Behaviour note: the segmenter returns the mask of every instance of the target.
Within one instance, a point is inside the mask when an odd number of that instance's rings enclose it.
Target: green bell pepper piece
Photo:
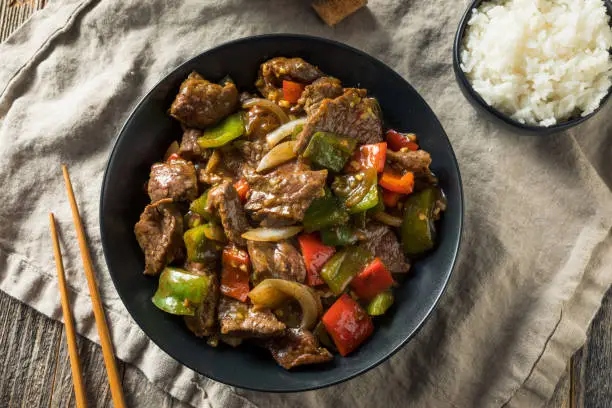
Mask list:
[[[333,227],[324,229],[320,231],[321,240],[324,245],[331,246],[344,246],[351,245],[357,242],[358,238],[357,234],[355,230],[351,225],[344,224]]]
[[[160,309],[168,313],[179,315],[188,315],[193,316],[197,307],[206,298],[210,284],[210,277],[203,275],[195,275],[183,269],[172,267],[166,267],[160,275],[158,288],[151,301]]]
[[[371,300],[367,307],[367,311],[370,316],[379,316],[384,314],[394,302],[394,298],[391,292],[385,291],[378,294],[375,298]]]
[[[208,209],[208,193],[210,189],[207,189],[200,197],[191,202],[189,210],[203,217],[205,221],[209,221],[214,218],[212,213]]]
[[[316,132],[311,139],[302,156],[310,159],[313,163],[336,172],[340,172],[344,167],[345,164],[352,155],[356,145],[356,140],[351,138],[347,138],[328,132]]]
[[[320,344],[324,347],[336,353],[337,349],[334,343],[321,320],[319,321],[312,333],[318,339]]]
[[[384,203],[382,199],[382,192],[380,187],[379,185],[377,189],[378,195],[378,201],[376,205],[368,210],[367,209],[367,214],[370,215],[376,214],[376,213],[385,211],[385,207]]]
[[[245,127],[243,113],[239,112],[229,116],[217,125],[204,131],[201,137],[198,138],[197,143],[202,148],[213,148],[222,146],[239,137],[245,134]]]
[[[368,213],[366,212],[360,212],[362,213],[357,213],[352,215],[352,225],[357,229],[365,229],[367,224],[368,216],[367,218]]]
[[[368,192],[365,196],[359,203],[347,209],[352,214],[366,211],[371,209],[377,206],[379,202],[379,197],[378,188],[375,182],[370,188]],[[383,208],[384,210],[384,203]]]
[[[345,223],[349,221],[349,216],[339,199],[332,194],[330,190],[326,188],[324,196],[314,199],[306,211],[303,220],[303,225],[306,232],[310,232]]]
[[[296,125],[289,138],[291,140],[296,140],[299,135],[302,131],[304,126],[302,125]]]
[[[355,276],[362,271],[366,264],[374,258],[368,250],[357,246],[344,249],[336,253],[323,267],[321,272],[321,276],[332,292],[336,295],[341,294],[353,278]]]
[[[216,242],[209,239],[207,237],[210,233],[208,224],[204,224],[188,230],[184,233],[183,237],[187,252],[188,261],[205,263],[214,262],[218,256],[219,246]]]
[[[432,188],[430,188],[411,195],[410,194],[404,204],[404,219],[401,228],[401,238],[404,251],[406,255],[418,255],[434,247],[435,229],[433,217],[433,210],[436,198],[436,191]]]

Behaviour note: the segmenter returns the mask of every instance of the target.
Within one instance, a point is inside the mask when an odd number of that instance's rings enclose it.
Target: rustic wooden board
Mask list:
[[[0,0],[0,42],[4,41],[10,34],[30,17],[32,13],[43,8],[46,4],[48,0]]]

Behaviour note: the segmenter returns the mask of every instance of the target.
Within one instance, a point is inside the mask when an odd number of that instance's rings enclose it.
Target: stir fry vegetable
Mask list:
[[[346,171],[355,172],[371,168],[375,169],[379,174],[384,170],[386,158],[387,143],[381,143],[362,145],[355,153],[352,159],[345,168]]]
[[[343,294],[330,308],[324,315],[322,319],[326,329],[332,338],[337,348],[342,356],[346,356],[353,351],[372,334],[374,327],[371,318],[361,306],[347,294]]]
[[[293,104],[298,101],[305,87],[305,85],[293,81],[283,80],[282,86],[283,90],[283,99]]]
[[[204,263],[208,262],[212,262],[217,259],[219,248],[215,242],[207,238],[207,234],[210,234],[210,227],[206,225],[202,225],[189,229],[185,232],[183,237],[185,246],[187,251],[187,260],[194,262],[200,262]]]
[[[320,299],[311,288],[300,283],[279,279],[266,279],[257,285],[248,295],[254,304],[272,308],[278,306],[288,296],[297,300],[302,310],[302,320],[299,326],[303,329],[311,329],[316,323],[322,312],[322,305]]]
[[[239,112],[229,116],[217,125],[204,131],[202,135],[197,141],[198,145],[202,148],[212,148],[222,146],[243,135],[245,131],[244,117],[243,113]]]
[[[248,193],[249,191],[249,185],[246,179],[242,178],[233,185],[236,190],[242,203],[246,202]]]
[[[365,249],[360,247],[349,247],[338,252],[325,264],[321,272],[321,276],[332,292],[337,295],[343,292],[353,278],[362,271],[365,266],[373,257],[371,253]]]
[[[344,246],[351,245],[357,242],[359,237],[355,228],[347,224],[341,225],[321,230],[321,239],[324,244],[333,247],[340,246]]]
[[[347,138],[328,132],[316,132],[311,139],[303,154],[304,157],[309,159],[314,163],[320,166],[336,172],[340,172],[349,158],[351,157],[356,146],[356,139]]]
[[[393,277],[379,258],[375,258],[369,265],[350,282],[350,286],[360,299],[370,300],[380,293],[386,290],[392,286],[394,282]]]
[[[206,190],[200,197],[195,200],[191,202],[189,209],[193,212],[203,217],[206,221],[213,219],[213,215],[209,212],[208,207],[208,194],[209,190]]]
[[[304,230],[307,232],[311,232],[333,226],[342,224],[348,222],[349,216],[343,205],[337,197],[332,194],[330,190],[326,188],[324,196],[313,200],[309,207],[305,213],[303,221]]]
[[[266,138],[269,148],[273,147],[285,138],[292,135],[295,132],[302,129],[303,125],[307,122],[305,118],[301,118],[289,122],[284,124],[268,134]]]
[[[179,315],[194,315],[196,307],[206,298],[210,282],[210,277],[203,275],[195,275],[183,269],[172,267],[166,267],[160,275],[158,288],[151,301],[160,309],[168,313]]]
[[[292,226],[288,227],[268,228],[265,227],[253,229],[246,232],[241,236],[247,240],[262,242],[275,242],[283,240],[291,237],[296,235],[301,232],[303,228],[300,226]]]
[[[408,194],[412,193],[414,186],[414,174],[411,172],[407,172],[403,175],[399,175],[389,170],[385,170],[379,182],[381,186],[387,190],[401,194]]]
[[[378,316],[382,315],[391,307],[394,302],[394,298],[392,293],[388,291],[384,291],[375,296],[367,306],[367,311],[370,316]]]
[[[250,265],[248,254],[244,251],[232,246],[228,246],[223,250],[222,259],[221,292],[226,295],[241,301],[246,302],[249,291]]]
[[[355,213],[364,211],[376,205],[378,201],[378,194],[376,190],[376,186],[377,178],[375,169],[367,169],[359,173],[336,176],[332,184],[332,189],[337,196],[343,199],[344,204],[351,213]]]
[[[288,141],[279,144],[270,150],[261,160],[256,170],[258,172],[262,172],[273,168],[290,160],[295,158],[297,155],[294,151],[295,141]]]
[[[436,196],[436,192],[432,187],[421,192],[411,195],[404,204],[404,219],[401,228],[401,235],[404,252],[409,255],[418,255],[432,248],[434,244],[435,231],[435,227],[433,223],[433,208],[435,204]]]
[[[299,236],[298,240],[303,257],[307,272],[307,282],[309,286],[317,286],[323,284],[324,282],[320,275],[321,270],[323,266],[333,255],[336,251],[333,246],[324,245],[318,238],[315,233],[304,233]]]
[[[389,148],[394,151],[398,151],[404,148],[414,151],[418,150],[418,146],[415,141],[416,141],[416,136],[410,133],[406,134],[400,133],[394,130],[388,130],[386,134],[386,138]]]

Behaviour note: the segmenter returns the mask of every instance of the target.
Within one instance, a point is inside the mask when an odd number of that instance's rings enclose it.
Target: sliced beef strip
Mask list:
[[[379,106],[375,99],[366,97],[366,90],[349,88],[344,90],[344,94],[334,99],[326,99],[321,102],[316,110],[312,111],[302,131],[298,136],[295,151],[302,152],[307,146],[313,134],[319,131],[330,132],[355,139],[358,143],[363,144],[377,143],[382,141],[382,125]]]
[[[396,152],[389,150],[387,152],[387,160],[391,165],[394,168],[401,171],[410,171],[416,173],[429,173],[429,167],[432,160],[430,154],[424,150],[410,151],[400,151]]]
[[[268,309],[256,310],[255,307],[226,296],[221,296],[218,312],[218,319],[220,323],[220,328],[221,334],[244,338],[253,337],[257,338],[274,336],[281,334],[285,330],[286,326],[275,317]]]
[[[261,65],[256,83],[256,87],[265,98],[278,102],[283,98],[282,89],[282,80],[289,80],[305,84],[309,84],[324,75],[319,69],[300,58],[294,58],[279,57],[266,61]]]
[[[366,240],[359,245],[368,250],[377,257],[380,258],[383,263],[391,273],[405,273],[409,271],[410,265],[406,260],[397,237],[391,228],[385,225],[375,222],[371,222],[366,226],[365,231]]]
[[[198,188],[196,171],[193,164],[184,160],[171,160],[173,161],[162,163],[155,163],[151,168],[150,177],[148,183],[148,194],[153,202],[166,198],[170,198],[176,201],[191,201],[197,198],[198,194]]]
[[[224,182],[214,187],[209,191],[207,204],[211,212],[215,212],[220,216],[225,233],[230,241],[242,247],[246,246],[246,240],[240,236],[251,228],[239,197],[231,182],[224,181]]]
[[[249,194],[245,209],[253,213],[253,217],[260,221],[265,218],[270,217],[282,220],[298,222],[302,220],[305,212],[314,199],[323,195],[327,174],[327,170],[315,171],[296,171],[290,172],[277,170],[265,175],[253,174],[246,178],[249,185]]]
[[[181,213],[171,199],[162,199],[146,207],[141,215],[139,220],[134,229],[137,240],[145,255],[145,269],[144,274],[149,275],[158,275],[164,268],[167,264],[183,257],[184,251],[182,235],[183,235],[183,221]]]
[[[185,316],[184,319],[187,326],[195,335],[199,337],[210,336],[217,333],[218,329],[217,320],[217,306],[220,294],[219,289],[219,278],[214,266],[206,265],[202,263],[186,262],[184,268],[189,271],[199,275],[208,276],[210,279],[210,284],[206,298],[196,309],[194,316]]]
[[[278,242],[262,242],[248,241],[247,246],[253,269],[253,280],[255,284],[267,278],[278,278],[303,283],[306,275],[306,270],[301,253],[287,240]]]
[[[283,335],[274,338],[267,341],[267,347],[278,364],[287,370],[301,365],[322,363],[327,362],[333,359],[332,355],[327,349],[320,347],[316,338],[310,331],[294,328],[287,329]]]
[[[202,136],[202,131],[192,128],[185,128],[183,134],[179,149],[180,156],[188,160],[196,162],[206,161],[210,158],[212,151],[211,149],[202,149],[197,142],[197,139]]]
[[[343,94],[343,89],[340,81],[335,78],[326,76],[318,79],[311,84],[306,86],[298,102],[296,107],[301,108],[308,114],[315,112],[324,99],[335,99]]]
[[[195,72],[192,72],[184,82],[180,85],[180,90],[170,108],[170,114],[175,118],[187,126],[202,129],[215,124],[236,110],[238,106],[238,92],[236,86],[230,82],[226,82],[223,86],[209,82]]]

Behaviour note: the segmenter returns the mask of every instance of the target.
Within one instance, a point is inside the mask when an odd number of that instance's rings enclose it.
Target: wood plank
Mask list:
[[[62,333],[62,327],[59,323],[49,319],[20,302],[0,291],[0,407],[22,406],[26,407],[49,406],[52,395],[59,341]]]
[[[572,408],[608,407],[612,405],[612,289],[610,289],[603,300],[602,307],[594,319],[585,346],[575,354],[573,358],[571,396]]]
[[[86,339],[81,336],[77,336],[77,341],[87,399],[88,403],[88,407],[95,407],[99,408],[112,407],[112,402],[109,385],[103,358],[100,346]],[[62,336],[58,356],[56,377],[53,395],[51,403],[51,407],[76,407],[74,395],[67,344],[65,336]],[[122,374],[125,363],[117,361],[120,372]]]
[[[556,386],[553,396],[551,398],[545,406],[545,408],[569,408],[569,402],[570,382],[569,375],[570,365],[568,362],[568,366],[566,371]]]
[[[11,33],[25,22],[34,12],[43,8],[46,4],[47,0],[0,0],[0,42],[4,41]]]

